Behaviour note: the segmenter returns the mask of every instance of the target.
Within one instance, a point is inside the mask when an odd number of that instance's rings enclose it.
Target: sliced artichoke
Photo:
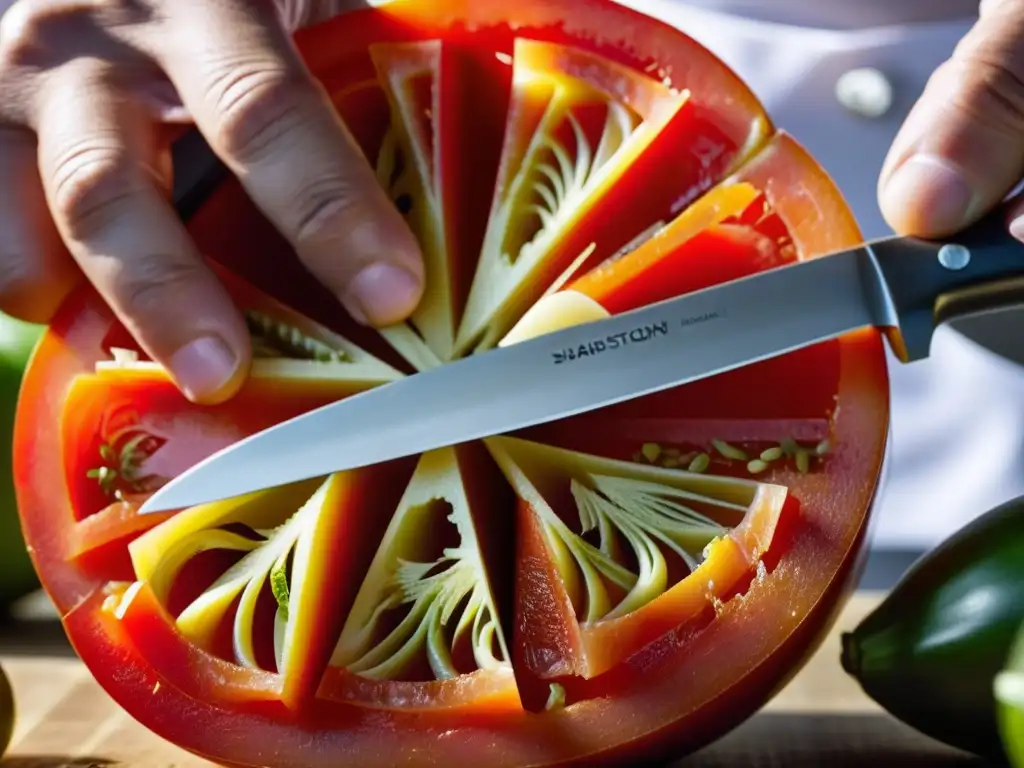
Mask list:
[[[438,680],[450,679],[467,672],[507,668],[509,659],[478,538],[475,514],[455,447],[424,453],[379,547],[340,636],[331,664],[374,680],[408,679],[415,669],[429,669],[429,675]],[[468,640],[469,654],[457,654],[457,645]]]

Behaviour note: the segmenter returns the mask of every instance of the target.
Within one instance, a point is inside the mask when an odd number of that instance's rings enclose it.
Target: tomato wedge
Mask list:
[[[466,761],[497,768],[636,762],[689,753],[732,729],[764,704],[814,651],[853,585],[884,463],[890,410],[882,337],[868,330],[671,390],[533,428],[167,514],[139,517],[139,504],[159,486],[223,446],[320,405],[468,355],[855,244],[861,235],[833,182],[793,138],[775,129],[752,93],[721,62],[683,33],[608,0],[395,1],[341,16],[295,36],[299,49],[424,249],[428,286],[424,302],[408,322],[377,331],[357,324],[306,271],[235,180],[226,180],[187,223],[197,243],[245,313],[256,357],[251,375],[236,398],[215,407],[189,404],[88,286],[69,298],[44,336],[25,375],[15,431],[15,470],[21,523],[40,579],[59,610],[69,638],[96,679],[135,719],[183,748],[224,765],[278,767],[443,765]],[[566,359],[602,350],[564,349]]]

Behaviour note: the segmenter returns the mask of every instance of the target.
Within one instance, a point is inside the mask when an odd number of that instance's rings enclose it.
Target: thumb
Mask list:
[[[950,59],[943,63],[932,76],[896,138],[882,169],[879,184],[879,203],[887,222],[900,234],[934,237],[951,234],[974,222],[1002,200],[1016,185],[1024,172],[1024,3],[1019,0],[982,0],[977,23],[959,43]],[[1024,220],[1015,229],[1024,230]]]

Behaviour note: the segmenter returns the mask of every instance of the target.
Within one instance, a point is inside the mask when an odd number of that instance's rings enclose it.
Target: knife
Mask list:
[[[139,510],[144,514],[184,508],[508,432],[596,409],[744,366],[866,328],[880,328],[898,360],[905,364],[928,356],[934,328],[957,317],[1024,305],[1024,245],[1008,235],[1005,210],[998,210],[970,228],[945,241],[889,236],[846,250],[770,270],[608,318],[579,325],[459,360],[346,398],[254,434],[201,461],[158,490]]]
[[[197,128],[191,127],[175,140],[171,147],[172,163],[174,170],[173,178],[172,201],[179,219],[186,222],[197,212],[229,173],[227,168],[213,152]]]

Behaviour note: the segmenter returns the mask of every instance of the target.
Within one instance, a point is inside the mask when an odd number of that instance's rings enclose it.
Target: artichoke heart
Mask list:
[[[180,581],[190,582],[186,568],[204,553],[235,554],[237,559],[209,584],[196,587],[174,619],[179,632],[202,648],[213,649],[220,629],[227,621],[231,628],[231,661],[254,670],[271,666],[260,658],[261,640],[272,641],[274,668],[283,675],[302,653],[310,623],[307,613],[315,609],[317,584],[307,584],[307,575],[318,568],[324,526],[344,511],[351,477],[347,472],[328,477],[189,508],[139,537],[129,546],[137,579],[150,584],[158,598],[166,604]],[[262,638],[257,618],[262,598],[269,594],[274,601],[273,638]],[[301,611],[293,607],[301,602]]]
[[[509,658],[480,548],[471,501],[467,494],[456,448],[445,448],[423,454],[359,591],[330,663],[372,680],[423,679],[446,680],[477,670],[491,670],[507,666]]]
[[[553,268],[559,273],[566,267],[558,250],[563,239],[607,191],[635,153],[652,140],[669,116],[689,99],[688,94],[661,93],[659,107],[644,117],[605,83],[590,81],[585,74],[551,73],[545,58],[553,55],[545,43],[518,39],[515,45],[513,84],[516,100],[510,112],[508,136],[530,135],[529,141],[505,146],[505,159],[478,264],[456,339],[456,353],[493,348],[546,286],[545,273]],[[518,124],[537,125],[533,131],[518,131]]]
[[[765,486],[750,480],[645,465],[584,454],[515,438],[501,437],[488,440],[493,454],[515,490],[540,520],[549,551],[581,624],[621,618],[647,605],[699,567],[709,546],[742,523],[759,499],[758,489]],[[780,504],[785,494],[778,494],[776,504]],[[570,503],[554,501],[568,498]]]

